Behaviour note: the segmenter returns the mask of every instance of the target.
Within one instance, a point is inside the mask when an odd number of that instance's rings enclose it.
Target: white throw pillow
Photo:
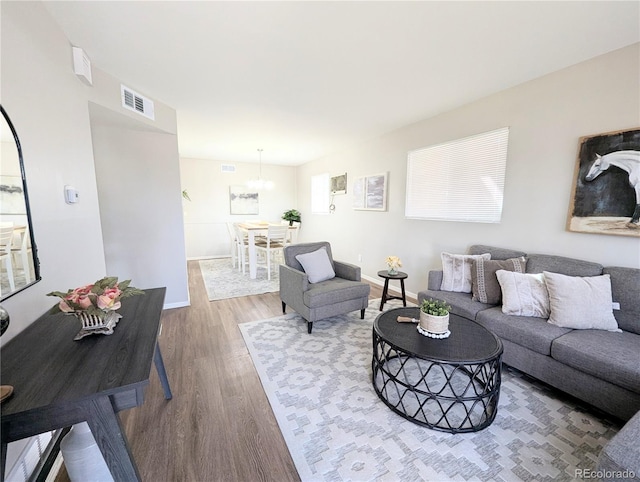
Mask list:
[[[509,315],[516,315],[520,316],[548,318],[550,313],[549,297],[545,283],[544,275],[541,273],[533,274],[521,273],[504,270],[498,270],[496,274],[502,293],[502,312]]]
[[[613,313],[611,283],[609,274],[599,276],[587,277],[568,276],[545,271],[544,274],[550,301],[550,312],[549,323],[566,328],[579,329],[596,329],[612,331],[620,331]]]
[[[315,251],[303,254],[296,255],[295,257],[302,266],[309,279],[309,283],[316,283],[335,278],[335,272],[332,265],[325,247],[323,247]]]
[[[443,276],[440,289],[443,291],[460,292],[471,293],[472,289],[472,283],[471,270],[474,259],[480,259],[489,260],[492,256],[488,253],[477,255],[459,255],[442,252],[441,254],[443,269]]]

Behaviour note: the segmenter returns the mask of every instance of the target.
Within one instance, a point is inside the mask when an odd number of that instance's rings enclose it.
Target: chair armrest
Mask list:
[[[282,264],[279,266],[280,288],[280,293],[283,300],[287,297],[292,296],[301,298],[303,293],[308,290],[309,283],[307,274],[303,272]]]
[[[443,277],[443,270],[436,270],[434,271],[429,271],[428,278],[428,290],[440,291],[441,286]]]
[[[334,269],[337,277],[353,281],[361,281],[361,267],[351,264],[334,260]]]

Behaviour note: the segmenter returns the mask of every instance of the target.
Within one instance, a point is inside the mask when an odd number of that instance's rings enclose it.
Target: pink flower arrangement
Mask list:
[[[52,308],[52,312],[62,312],[70,314],[80,312],[86,312],[93,315],[101,315],[109,311],[115,311],[121,307],[121,299],[135,295],[144,294],[144,291],[138,289],[130,286],[131,279],[118,283],[118,277],[106,277],[91,284],[63,292],[55,291],[47,294],[50,296],[57,296],[62,300]]]

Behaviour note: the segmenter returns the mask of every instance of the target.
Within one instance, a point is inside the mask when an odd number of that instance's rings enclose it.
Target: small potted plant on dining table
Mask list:
[[[443,335],[448,334],[449,318],[449,314],[452,307],[445,302],[446,301],[430,299],[424,299],[420,307],[420,321],[419,325],[421,329],[430,334]]]
[[[292,209],[287,211],[283,213],[282,219],[285,220],[289,222],[289,226],[293,226],[294,221],[295,222],[301,222],[301,214],[298,210],[294,209]]]

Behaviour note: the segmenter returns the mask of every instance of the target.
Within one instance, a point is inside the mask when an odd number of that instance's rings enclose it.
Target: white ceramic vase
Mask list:
[[[71,482],[113,482],[113,479],[101,452],[96,443],[92,433],[87,423],[83,422],[72,426],[70,431],[62,440],[60,447],[67,472]]]
[[[425,313],[422,311],[420,311],[420,320],[419,324],[421,329],[427,332],[437,334],[442,334],[448,332],[449,320],[449,314],[442,316],[438,316]]]

